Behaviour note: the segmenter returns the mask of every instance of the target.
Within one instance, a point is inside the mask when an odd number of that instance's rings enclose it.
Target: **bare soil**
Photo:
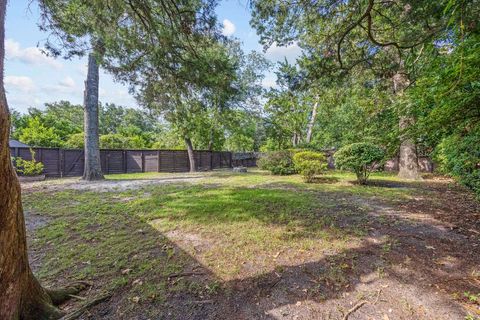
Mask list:
[[[201,287],[216,281],[220,284],[218,289],[208,293],[196,294],[186,290],[168,294],[166,301],[130,301],[124,297],[130,286],[116,290],[109,301],[100,304],[82,315],[81,319],[304,319],[460,319],[480,319],[480,298],[473,302],[465,293],[480,294],[480,205],[468,191],[446,179],[418,182],[395,182],[373,181],[372,184],[389,188],[415,188],[418,196],[410,200],[390,201],[347,194],[338,194],[340,206],[362,206],[367,212],[367,232],[360,245],[344,250],[325,250],[320,259],[313,259],[305,252],[286,252],[272,253],[270,259],[279,265],[274,271],[255,275],[247,272],[238,278],[226,281],[219,278],[190,254],[184,273],[168,280],[172,283],[181,278]],[[46,187],[53,192],[68,188],[103,191],[122,190],[160,183],[190,182],[197,177],[183,177],[176,179],[117,181],[107,181],[91,184],[75,182],[54,184]],[[193,232],[186,233],[176,230],[165,235],[177,249],[186,252],[191,248],[199,253],[215,245],[215,241]],[[31,212],[25,212],[30,239],[34,238],[36,228],[49,222]],[[42,256],[42,251],[30,252],[30,258],[35,269]],[[338,222],[340,226],[355,222],[358,217],[352,216]],[[155,282],[159,275],[152,273],[144,282]],[[38,186],[24,186],[24,192],[36,191]],[[318,197],[332,196],[318,192]],[[98,285],[109,280],[98,279]],[[159,249],[155,254],[165,254]],[[253,261],[250,268],[256,268]],[[143,230],[147,233],[156,231]]]

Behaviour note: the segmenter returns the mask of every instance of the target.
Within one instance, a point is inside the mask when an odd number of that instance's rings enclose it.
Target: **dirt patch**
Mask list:
[[[182,183],[187,183],[204,178],[204,176],[200,175],[190,176],[186,175],[182,176],[168,178],[129,180],[112,180],[90,181],[85,181],[78,178],[69,178],[40,182],[26,183],[22,184],[22,191],[27,192],[37,191],[36,190],[53,192],[65,190],[93,191],[100,192],[106,192],[131,190],[138,189],[143,187],[161,184]]]

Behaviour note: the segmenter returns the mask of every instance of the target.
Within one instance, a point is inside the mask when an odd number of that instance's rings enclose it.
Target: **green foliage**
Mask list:
[[[416,125],[412,130],[414,135],[421,139],[429,150],[434,150],[433,154],[436,161],[439,165],[437,169],[441,172],[452,176],[480,196],[480,115],[478,101],[480,101],[480,75],[478,71],[480,67],[480,36],[478,32],[463,35],[459,32],[456,46],[448,40],[432,54],[432,62],[426,70],[424,75],[418,79],[416,86],[408,93],[409,102],[416,104],[415,115],[418,120]]]
[[[35,152],[31,149],[30,149],[32,160],[25,160],[20,157],[18,157],[14,158],[14,163],[17,171],[26,176],[33,176],[41,174],[43,171],[44,167],[43,163],[35,161]]]
[[[45,110],[30,108],[27,114],[14,113],[14,118],[12,122],[12,137],[32,146],[47,147],[84,148],[83,127],[83,108],[79,105],[73,105],[67,101],[58,102],[45,104]],[[113,144],[127,148],[150,148],[154,142],[166,135],[160,133],[165,130],[156,118],[141,110],[110,104],[104,106],[99,105],[99,129],[100,135],[115,135],[114,138],[106,137],[105,141],[116,138],[123,142],[115,143],[105,143],[105,148],[113,148]]]
[[[64,145],[65,148],[79,149],[83,149],[84,147],[84,136],[83,132],[79,133],[78,133],[70,135]]]
[[[120,134],[108,134],[104,135],[101,135],[99,141],[100,139],[100,148],[111,149],[142,149],[147,147],[144,139],[140,136],[124,136]]]
[[[463,136],[458,134],[453,135],[446,138],[437,146],[435,156],[441,172],[449,174],[458,179],[458,181],[474,191],[480,198],[480,125],[475,129],[477,130],[468,133]]]
[[[352,171],[356,174],[358,182],[361,184],[365,184],[372,170],[384,160],[385,154],[382,148],[370,143],[365,143],[354,143],[340,148],[335,154],[335,165],[340,169]]]
[[[55,131],[53,127],[46,127],[41,121],[39,117],[32,117],[27,120],[25,127],[22,128],[18,134],[18,139],[22,142],[31,146],[46,147],[59,147],[63,145],[61,138]]]
[[[315,176],[320,174],[324,172],[327,168],[327,164],[325,155],[321,153],[317,152],[309,151],[303,151],[294,154],[293,158],[293,162],[296,169],[303,177],[306,182],[313,182]]]
[[[287,175],[297,173],[293,162],[292,155],[292,151],[283,150],[285,151],[275,151],[264,153],[257,162],[258,167],[263,170],[269,170],[272,174],[277,175]]]

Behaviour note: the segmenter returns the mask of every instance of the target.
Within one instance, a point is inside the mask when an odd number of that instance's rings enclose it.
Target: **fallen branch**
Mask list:
[[[199,275],[203,275],[206,273],[202,272],[183,272],[181,273],[177,273],[168,275],[167,277],[168,279],[181,277],[185,277]]]
[[[60,320],[73,320],[77,318],[82,315],[85,311],[91,307],[96,305],[105,300],[106,300],[112,296],[112,294],[110,293],[106,293],[86,303],[78,309],[60,318]]]
[[[348,320],[348,317],[354,312],[367,303],[369,302],[364,300],[358,303],[354,306],[344,315],[343,320]]]

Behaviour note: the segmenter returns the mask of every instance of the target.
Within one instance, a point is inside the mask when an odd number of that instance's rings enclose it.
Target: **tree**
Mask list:
[[[305,63],[310,71],[318,77],[327,74],[347,74],[353,70],[361,68],[375,71],[378,80],[389,82],[397,104],[404,100],[404,92],[414,81],[421,70],[419,61],[426,47],[433,46],[438,35],[448,31],[449,27],[448,21],[459,21],[465,19],[475,24],[475,1],[457,1],[453,0],[433,1],[425,0],[413,1],[391,1],[357,0],[348,2],[323,0],[314,3],[302,2],[297,3],[293,11],[281,0],[272,1],[253,1],[254,9],[252,23],[257,29],[266,47],[275,42],[280,45],[295,41],[304,49]],[[418,166],[414,141],[408,134],[408,127],[415,122],[411,108],[404,108],[398,124],[400,131],[400,175],[409,178],[418,178]],[[460,4],[463,10],[456,10]]]
[[[451,176],[480,195],[480,109],[478,105],[480,98],[480,75],[477,71],[480,67],[480,55],[479,51],[480,35],[480,26],[476,24],[464,28],[460,27],[454,28],[444,41],[430,52],[432,62],[427,67],[425,73],[417,79],[415,85],[407,94],[406,103],[416,102],[415,114],[417,121],[411,132],[418,140],[422,141],[423,148],[435,159],[437,171]]]
[[[101,166],[99,143],[99,112],[98,108],[99,104],[98,96],[99,92],[99,69],[97,59],[93,53],[90,53],[88,57],[88,68],[87,79],[85,83],[84,108],[84,135],[85,141],[84,145],[85,163],[84,172],[82,178],[87,181],[100,180],[104,179]]]
[[[50,31],[61,43],[60,48],[48,41],[46,46],[54,56],[60,56],[64,50],[65,57],[82,56],[88,52],[88,67],[87,78],[85,82],[84,101],[84,132],[85,141],[84,145],[85,163],[83,179],[88,181],[104,179],[101,167],[99,145],[98,125],[99,103],[98,99],[99,83],[99,62],[104,51],[103,35],[112,30],[113,25],[107,23],[99,17],[104,12],[98,11],[107,7],[89,4],[83,1],[71,0],[60,1],[46,0],[40,0],[40,6],[42,13],[41,30]],[[105,30],[101,33],[94,31],[101,28]]]
[[[206,94],[197,90],[193,96],[194,89],[203,80],[203,88],[207,87],[217,72],[212,72],[210,59],[204,59],[217,48],[214,42],[203,40],[214,39],[219,33],[216,29],[213,11],[216,2],[210,0],[204,1],[189,0],[181,3],[159,0],[105,1],[67,0],[61,1],[43,0],[47,29],[59,30],[63,32],[61,37],[62,43],[72,53],[77,54],[79,45],[94,44],[99,40],[101,44],[101,62],[103,67],[114,74],[117,79],[130,85],[138,96],[149,95],[146,91],[150,91],[150,97],[155,89],[169,81],[178,82],[178,85],[167,86],[173,94],[169,99],[184,104]],[[195,170],[191,136],[185,135],[185,141],[192,161],[190,169]],[[141,97],[140,101],[147,101],[148,97]],[[80,41],[70,41],[80,39],[84,35],[88,35]],[[147,86],[146,81],[156,85]],[[186,128],[180,128],[182,132]]]
[[[61,138],[55,131],[53,127],[47,127],[43,124],[38,116],[28,118],[25,127],[21,128],[16,135],[20,141],[33,147],[59,147],[63,145]]]
[[[2,250],[0,257],[0,319],[58,319],[64,314],[53,304],[58,304],[68,299],[69,294],[76,294],[84,285],[71,286],[62,290],[48,290],[43,288],[34,276],[30,268],[28,260],[25,224],[22,206],[20,185],[11,162],[9,144],[10,118],[4,86],[5,28],[6,0],[0,0],[0,246]]]
[[[304,135],[306,131],[309,107],[308,109],[307,97],[301,87],[302,76],[296,66],[289,64],[286,60],[279,64],[279,68],[276,72],[278,89],[270,89],[266,96],[268,99],[264,107],[268,119],[267,130],[267,135],[277,141],[279,149],[291,146],[296,147],[304,141]]]
[[[335,154],[335,164],[340,169],[353,171],[357,175],[357,180],[360,184],[365,185],[370,174],[375,168],[381,164],[385,157],[385,154],[382,148],[370,143],[360,142],[347,145],[339,149]]]

